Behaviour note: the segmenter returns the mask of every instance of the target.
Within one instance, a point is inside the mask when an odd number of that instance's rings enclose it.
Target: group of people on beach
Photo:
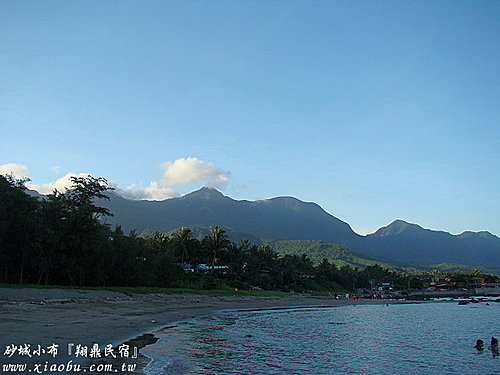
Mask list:
[[[494,356],[498,356],[499,354],[498,341],[495,337],[491,337],[490,345],[488,348],[492,353]],[[484,349],[484,344],[483,340],[479,339],[478,339],[475,344],[474,348],[476,348],[478,352],[482,352]]]

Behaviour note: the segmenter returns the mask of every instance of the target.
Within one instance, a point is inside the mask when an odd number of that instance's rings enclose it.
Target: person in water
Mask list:
[[[491,340],[489,348],[494,356],[498,356],[499,354],[498,341],[499,340],[494,337],[491,337]]]
[[[484,341],[480,339],[479,338],[476,342],[476,345],[473,347],[475,348],[479,351],[483,351],[484,347]]]

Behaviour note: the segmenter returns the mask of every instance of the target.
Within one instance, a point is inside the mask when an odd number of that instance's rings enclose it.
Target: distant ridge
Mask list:
[[[370,236],[382,237],[398,235],[406,231],[416,231],[423,230],[423,228],[416,224],[412,224],[404,221],[400,219],[398,219],[385,227],[380,228]]]
[[[108,193],[111,200],[99,202],[104,206],[110,209],[114,216],[107,219],[110,225],[121,225],[125,231],[134,230],[138,233],[156,231],[168,232],[181,226],[195,227],[199,236],[212,226],[224,227],[230,235],[231,241],[247,238],[256,243],[259,239],[278,240],[314,240],[332,244],[340,244],[364,257],[402,266],[438,264],[457,264],[496,270],[500,270],[500,238],[486,231],[475,232],[466,231],[458,235],[427,229],[415,224],[399,219],[369,235],[363,236],[356,234],[348,224],[328,213],[315,203],[302,201],[293,197],[279,197],[257,201],[235,200],[214,189],[205,187],[180,197],[172,198],[161,201],[137,201],[125,199],[113,192]]]
[[[486,231],[476,232],[467,231],[459,235],[453,235],[447,232],[425,229],[418,225],[400,220],[396,220],[387,226],[379,229],[374,233],[365,237],[358,249],[363,254],[388,261],[406,265],[417,264],[426,264],[449,263],[465,264],[473,266],[500,269],[500,238]]]
[[[239,232],[252,234],[261,238],[281,239],[285,240],[320,239],[328,241],[334,241],[351,242],[360,236],[353,231],[348,224],[327,213],[318,205],[314,203],[304,202],[292,197],[280,197],[258,201],[234,200],[211,188],[203,188],[180,197],[168,199],[161,201],[135,201],[127,200],[111,192],[109,202],[103,200],[102,204],[109,208],[115,215],[108,220],[112,224],[121,224],[126,231],[134,229],[140,232],[147,230],[160,230],[167,231],[182,226],[219,226],[233,229]]]

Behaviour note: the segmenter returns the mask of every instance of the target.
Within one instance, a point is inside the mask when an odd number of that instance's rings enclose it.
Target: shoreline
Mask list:
[[[183,321],[194,319],[203,315],[210,315],[223,310],[248,311],[308,308],[324,308],[354,305],[416,303],[420,302],[397,300],[337,300],[333,297],[301,295],[279,297],[227,296],[144,294],[129,295],[122,293],[100,290],[42,289],[20,289],[0,288],[0,331],[0,345],[3,355],[7,345],[17,345],[30,344],[32,348],[57,344],[61,350],[57,360],[66,359],[78,360],[73,357],[64,357],[68,344],[92,346],[96,343],[103,347],[111,343],[115,348],[124,343],[129,343]],[[17,356],[9,358],[2,357],[2,364],[11,361],[24,362],[31,365],[37,361],[37,357]],[[135,360],[138,364],[137,370],[142,370],[148,362]],[[154,342],[140,343],[141,348]]]
[[[187,323],[193,324],[191,320],[195,320],[208,316],[220,313],[229,312],[237,313],[242,312],[274,312],[287,311],[325,309],[329,309],[361,305],[380,305],[413,304],[420,304],[432,302],[433,301],[414,301],[390,299],[364,299],[348,300],[342,299],[338,300],[333,297],[318,297],[305,295],[303,296],[296,296],[297,301],[286,301],[293,304],[278,305],[274,304],[268,305],[267,303],[254,307],[246,308],[237,307],[231,308],[215,309],[209,312],[195,316],[188,320],[184,319],[176,321],[169,322],[165,325],[153,331],[142,334],[152,334],[156,339],[154,342],[144,345],[141,349],[151,345],[155,345],[162,337],[158,337],[157,333],[161,332],[163,336],[164,331],[170,328],[174,328]],[[144,370],[148,364],[156,360],[141,352],[141,355],[146,359],[138,369],[136,374],[146,375]],[[292,302],[303,302],[305,300],[312,300],[316,302],[329,302],[329,304],[296,304]],[[244,297],[247,298],[271,298],[279,300],[282,299],[288,299],[288,297]]]

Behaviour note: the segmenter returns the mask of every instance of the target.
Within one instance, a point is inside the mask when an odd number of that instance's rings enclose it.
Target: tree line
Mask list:
[[[385,282],[405,286],[415,282],[407,274],[385,269],[377,265],[361,269],[347,265],[339,267],[325,259],[316,266],[305,254],[280,256],[271,246],[251,244],[246,240],[236,243],[229,241],[223,228],[215,227],[202,239],[194,238],[191,230],[184,226],[171,233],[156,232],[143,236],[132,233],[125,234],[120,226],[112,228],[100,219],[113,213],[95,203],[100,199],[109,199],[105,192],[110,189],[105,178],[85,177],[72,177],[72,187],[62,192],[55,190],[41,200],[26,194],[26,180],[18,179],[11,175],[0,175],[0,283],[69,285],[74,286],[140,286],[206,289],[236,288],[241,289],[259,288],[269,290],[298,291],[349,291],[358,288],[371,288],[374,283]],[[208,272],[195,272],[196,265],[205,264]]]

